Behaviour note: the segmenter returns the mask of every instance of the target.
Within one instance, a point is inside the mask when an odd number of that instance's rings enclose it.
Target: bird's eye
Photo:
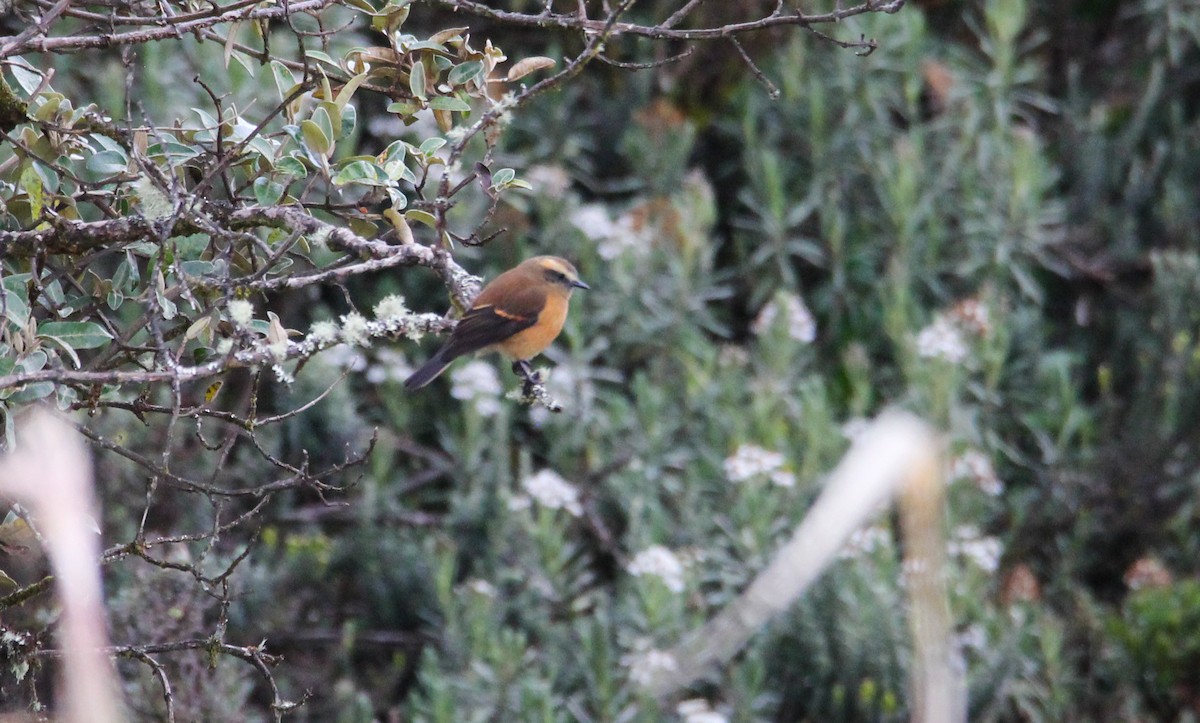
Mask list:
[[[556,270],[550,269],[546,269],[546,277],[548,281],[559,283],[566,283],[567,279],[566,275]]]

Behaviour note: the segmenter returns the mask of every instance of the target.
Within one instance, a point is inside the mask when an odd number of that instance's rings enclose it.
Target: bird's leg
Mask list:
[[[527,360],[517,360],[512,363],[512,371],[524,380],[528,380],[532,377],[533,373],[532,367]]]
[[[513,372],[522,379],[524,383],[523,392],[524,396],[529,396],[536,381],[536,376],[531,366],[527,360],[518,360],[513,362],[512,367]]]
[[[543,374],[532,369],[531,365],[526,360],[519,360],[512,363],[512,371],[523,380],[522,396],[525,403],[531,403],[539,402],[552,412],[557,413],[563,411],[562,405],[548,395],[544,387],[538,388],[544,381]]]

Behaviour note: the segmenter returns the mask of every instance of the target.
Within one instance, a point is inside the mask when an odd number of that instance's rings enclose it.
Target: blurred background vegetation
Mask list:
[[[952,605],[966,666],[971,721],[1187,721],[1200,717],[1200,459],[1200,4],[1175,0],[914,0],[898,14],[859,17],[831,30],[840,38],[877,38],[879,49],[864,57],[802,31],[764,31],[742,41],[767,82],[755,77],[731,45],[713,44],[677,62],[638,71],[594,63],[570,83],[514,113],[495,157],[533,188],[504,196],[490,225],[505,232],[483,247],[455,249],[456,260],[486,278],[535,253],[570,257],[594,290],[577,295],[563,336],[549,353],[550,389],[567,409],[557,416],[504,397],[518,382],[497,359],[462,360],[433,387],[409,396],[399,384],[438,341],[326,350],[263,402],[283,410],[310,399],[346,368],[352,372],[327,398],[268,438],[278,454],[334,460],[378,430],[379,442],[335,505],[303,492],[275,497],[232,584],[228,638],[284,656],[274,674],[287,698],[310,697],[289,719],[320,721],[905,721],[909,657],[899,553],[891,518],[863,532],[812,592],[730,664],[669,705],[640,697],[636,683],[654,656],[736,596],[798,521],[863,421],[890,404],[915,410],[947,433]],[[116,643],[208,635],[219,605],[186,575],[133,561],[105,569]],[[204,92],[177,79],[199,73],[243,100],[273,87],[204,45],[145,45],[133,94],[152,118],[183,117]],[[245,664],[197,651],[167,658],[179,720],[261,720],[270,699]],[[97,456],[106,536],[124,540],[137,525],[145,479],[120,457]],[[346,288],[363,308],[394,292],[416,311],[444,312],[446,293],[430,275],[391,272],[354,278]],[[102,67],[53,56],[59,93],[104,106],[126,96],[117,58]],[[360,95],[356,131],[338,153],[377,153],[398,137],[421,143],[435,129],[397,124],[375,97]],[[570,51],[577,38],[474,21],[471,32],[516,58]],[[291,328],[347,313],[340,293],[281,295],[271,305]],[[160,685],[148,667],[122,662],[129,700],[146,721],[162,716]],[[161,443],[125,417],[101,416],[89,424],[136,449]],[[155,511],[161,529],[187,529],[204,512],[165,501]],[[415,6],[409,22],[430,33],[461,21]],[[27,687],[11,669],[2,690],[8,706],[24,705]],[[231,456],[228,475],[249,480],[262,473],[253,457]],[[615,60],[646,60],[644,40],[612,45]],[[213,556],[236,557],[250,537],[221,538]],[[179,451],[176,462],[207,453],[196,445]],[[485,202],[455,212],[482,217]],[[700,8],[719,21],[721,2]]]

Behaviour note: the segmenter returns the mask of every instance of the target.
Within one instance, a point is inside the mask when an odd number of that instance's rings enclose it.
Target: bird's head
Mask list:
[[[523,265],[529,267],[530,272],[538,275],[545,281],[551,284],[553,288],[561,289],[563,293],[569,294],[574,288],[589,289],[589,285],[580,280],[578,272],[571,263],[559,257],[551,256],[539,256],[527,260]]]

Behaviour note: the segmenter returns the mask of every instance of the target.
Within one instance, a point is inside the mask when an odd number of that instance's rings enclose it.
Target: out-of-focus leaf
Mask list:
[[[290,68],[277,60],[272,60],[269,66],[277,89],[280,95],[281,100],[289,96],[296,86],[296,79]]]
[[[492,186],[502,186],[512,181],[515,177],[515,171],[511,168],[502,168],[493,173],[492,178]]]
[[[38,87],[41,83],[44,76],[42,74],[32,71],[21,63],[13,63],[8,68],[27,95],[31,95]]]
[[[301,122],[300,126],[306,145],[316,154],[322,156],[327,156],[332,148],[332,140],[330,136],[326,134],[322,127],[312,120],[305,120]]]
[[[383,216],[391,225],[397,233],[397,237],[401,244],[410,244],[415,242],[412,231],[403,215],[396,210],[390,208],[383,211]]]
[[[411,209],[403,215],[408,220],[418,222],[428,226],[431,228],[436,228],[437,222],[436,218],[432,213],[417,209]]]
[[[445,111],[466,112],[471,112],[471,106],[464,101],[456,97],[448,96],[439,96],[430,100],[429,105],[432,109]]]
[[[368,72],[362,72],[350,79],[338,92],[334,103],[341,109],[345,108],[355,92],[366,80],[368,76]]]
[[[426,77],[424,64],[418,60],[415,60],[410,71],[410,90],[413,96],[422,100],[427,97],[426,84]]]
[[[440,45],[448,42],[462,39],[463,34],[467,32],[470,28],[465,26],[463,27],[448,28],[438,32],[429,38],[430,42],[436,43]]]
[[[553,67],[557,64],[554,59],[542,56],[535,56],[521,60],[511,67],[506,76],[506,82],[512,82],[518,80],[535,71],[547,68]]]
[[[40,218],[44,207],[45,189],[40,176],[32,170],[32,167],[27,167],[20,175],[20,185],[25,192],[29,202],[30,212],[30,217],[35,220]]]

